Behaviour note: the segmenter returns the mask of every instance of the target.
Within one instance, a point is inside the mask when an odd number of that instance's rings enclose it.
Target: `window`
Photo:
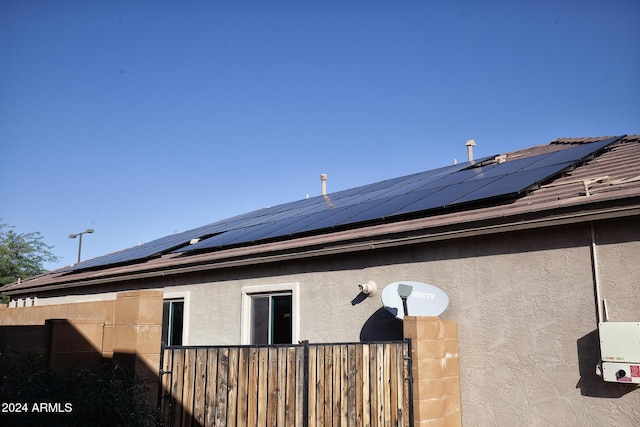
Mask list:
[[[298,283],[287,283],[289,284],[251,286],[243,287],[241,338],[241,343],[259,345],[296,343],[299,339]]]
[[[285,294],[265,294],[251,295],[251,344],[284,344],[292,342],[292,314],[291,293]]]
[[[183,341],[184,299],[171,299],[163,301],[162,337],[163,343],[167,345],[182,345]]]

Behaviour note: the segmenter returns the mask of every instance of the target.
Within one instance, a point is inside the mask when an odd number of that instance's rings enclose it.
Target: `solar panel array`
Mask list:
[[[566,170],[573,168],[577,163],[601,150],[620,138],[611,138],[558,151],[501,163],[486,162],[496,157],[491,156],[472,163],[468,162],[383,181],[351,189],[262,209],[187,231],[168,236],[125,250],[86,261],[69,268],[69,270],[83,269],[138,261],[164,253],[201,251],[301,235],[357,226],[373,221],[378,221],[498,198],[513,197]],[[189,244],[193,239],[201,239],[197,243]]]

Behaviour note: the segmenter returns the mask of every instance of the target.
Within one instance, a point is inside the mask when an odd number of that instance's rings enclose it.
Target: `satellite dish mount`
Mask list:
[[[404,316],[409,316],[408,312],[407,299],[411,294],[413,290],[413,286],[408,285],[404,284],[398,284],[398,288],[397,291],[402,301],[403,307]]]

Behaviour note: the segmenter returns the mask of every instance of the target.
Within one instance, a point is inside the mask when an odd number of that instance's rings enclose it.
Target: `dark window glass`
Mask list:
[[[269,296],[257,296],[252,298],[252,319],[251,340],[252,344],[269,344],[269,320],[268,322],[269,314]]]
[[[281,296],[272,296],[272,315],[271,319],[272,329],[272,337],[271,344],[287,344],[292,342],[292,336],[291,295],[283,295]]]
[[[183,327],[183,321],[184,301],[175,301],[172,303],[171,330],[171,336],[170,345],[182,345]]]
[[[162,334],[162,341],[167,345],[182,345],[183,327],[184,300],[164,300],[163,305]]]
[[[251,343],[256,345],[269,344],[288,344],[292,342],[292,300],[290,294],[269,294],[265,295],[255,295],[251,297]]]

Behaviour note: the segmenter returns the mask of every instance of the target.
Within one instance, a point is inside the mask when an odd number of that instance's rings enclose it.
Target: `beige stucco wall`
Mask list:
[[[420,281],[438,286],[450,296],[450,306],[441,319],[457,321],[458,327],[462,416],[463,424],[469,426],[521,425],[526,426],[614,425],[619,426],[640,425],[640,390],[604,382],[593,375],[599,353],[591,242],[591,223],[401,247],[247,268],[145,282],[144,286],[157,286],[173,294],[182,292],[188,294],[187,345],[240,344],[242,287],[271,284],[299,283],[300,309],[300,338],[315,342],[341,342],[401,334],[401,326],[381,309],[380,292],[385,285],[402,280]],[[607,299],[611,321],[640,321],[640,306],[637,302],[640,276],[640,218],[595,223],[597,274],[602,296]],[[359,298],[358,285],[369,280],[377,282],[380,291],[373,297]]]

